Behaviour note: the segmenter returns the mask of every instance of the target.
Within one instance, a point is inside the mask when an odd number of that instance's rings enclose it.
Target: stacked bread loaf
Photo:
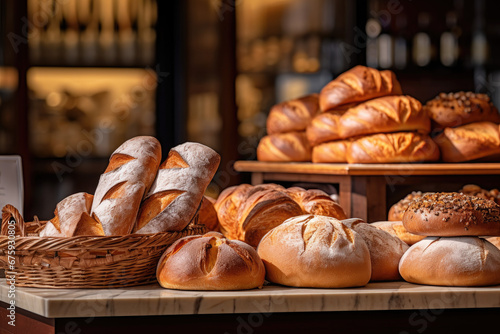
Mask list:
[[[148,234],[183,230],[194,218],[202,202],[204,193],[218,167],[220,156],[212,149],[201,144],[188,142],[172,148],[164,162],[160,164],[161,160],[161,146],[157,139],[147,136],[140,136],[128,140],[115,150],[105,171],[101,176],[94,195],[83,193],[74,194],[64,199],[57,205],[54,218],[47,222],[40,235],[56,237],[125,235],[131,233]],[[210,212],[210,203],[205,203],[204,212]],[[212,216],[211,223],[216,228],[216,223]]]
[[[442,93],[425,104],[424,108],[432,119],[432,125],[435,135],[434,139],[440,148],[443,162],[461,162],[481,159],[487,161],[499,160],[500,154],[500,114],[487,95],[470,92],[457,92],[455,93]]]
[[[268,231],[284,222],[288,218],[301,215],[306,213],[334,217],[340,219],[346,219],[344,211],[330,196],[321,190],[313,189],[308,190],[298,187],[286,188],[276,184],[263,184],[254,186],[247,184],[242,184],[237,186],[228,187],[220,194],[215,204],[221,230],[224,235],[230,239],[237,239],[256,247],[261,239]]]
[[[403,216],[403,223],[407,231],[427,237],[411,246],[401,259],[399,266],[400,275],[407,281],[422,284],[452,286],[479,286],[500,284],[500,250],[491,243],[478,236],[500,236],[500,206],[493,201],[460,193],[426,193],[411,202]]]
[[[311,161],[311,148],[306,138],[305,131],[312,118],[318,113],[319,109],[318,94],[312,94],[303,97],[278,104],[272,107],[267,118],[267,131],[268,135],[262,138],[257,148],[257,158],[261,161]]]

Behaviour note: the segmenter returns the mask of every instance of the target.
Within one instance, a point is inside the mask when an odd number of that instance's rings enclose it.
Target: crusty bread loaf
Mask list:
[[[207,231],[219,231],[219,225],[216,211],[214,207],[215,199],[208,196],[203,196],[201,204],[198,215],[198,224],[205,226]]]
[[[424,109],[426,110],[433,122],[433,128],[455,127],[475,122],[486,121],[496,123],[500,123],[500,114],[491,101],[488,95],[484,94],[476,94],[472,92],[460,92],[452,93],[441,93],[433,99],[429,101],[424,105]]]
[[[263,287],[265,275],[265,268],[258,254],[251,246],[239,241],[230,241],[217,232],[210,232],[204,235],[188,236],[175,241],[160,258],[157,268],[157,280],[162,287],[170,289],[191,290],[238,290],[258,288]]]
[[[128,234],[132,231],[142,199],[154,180],[161,160],[161,146],[156,138],[147,136],[139,136],[126,141],[113,152],[106,170],[100,177],[94,196],[91,212],[93,218],[101,223],[106,235],[123,235]]]
[[[425,238],[425,236],[413,234],[407,231],[402,222],[403,221],[377,221],[370,224],[375,227],[385,231],[397,237],[404,242],[410,246]]]
[[[487,241],[477,237],[428,237],[414,245],[402,256],[399,266],[400,274],[406,281],[419,284],[447,286],[483,286],[500,284],[500,250]]]
[[[304,214],[305,213],[315,215],[321,215],[331,217],[341,220],[348,218],[340,205],[331,198],[328,194],[321,190],[317,189],[310,189],[306,190],[300,187],[289,187],[285,191],[295,202],[299,204]]]
[[[397,133],[383,133],[362,137],[352,141],[347,150],[346,158],[349,163],[396,163],[400,162],[405,163],[413,162],[434,161],[438,160],[440,155],[439,148],[429,136],[413,132],[399,132]]]
[[[434,138],[435,142],[439,145],[443,161],[448,162],[460,162],[469,161],[492,156],[500,154],[500,136],[499,125],[491,122],[477,122],[453,128],[445,128],[443,132]]]
[[[259,142],[257,149],[257,159],[260,161],[265,161],[286,162],[291,161],[298,162],[311,161],[311,148],[307,140],[305,132],[297,132],[281,133],[264,136]]]
[[[311,120],[318,112],[319,110],[318,94],[312,94],[303,97],[283,102],[273,106],[270,111],[267,120],[267,133],[271,134],[291,132],[304,131]]]
[[[336,288],[363,286],[369,282],[371,275],[371,266],[369,249],[362,237],[336,219],[331,217],[308,215],[304,215],[291,218],[272,230],[263,237],[257,249],[258,253],[265,264],[267,280],[274,283],[290,286],[301,287]]]
[[[315,116],[307,127],[306,130],[306,136],[308,141],[311,146],[316,146],[322,143],[341,139],[341,130],[339,125],[340,117],[349,110],[349,108],[353,107],[358,104],[349,104],[349,105],[338,107],[329,111],[320,113]]]
[[[353,140],[336,140],[320,144],[312,148],[312,162],[317,163],[347,163],[347,151],[352,141]]]
[[[166,159],[160,166],[156,179],[141,205],[135,228],[135,233],[143,234],[182,230],[192,221],[201,203],[205,191],[217,170],[220,160],[219,154],[212,149],[202,144],[190,142],[186,142],[171,149]]]
[[[423,196],[412,201],[403,216],[403,224],[408,231],[415,234],[429,236],[500,236],[500,206],[492,201],[459,193],[426,193]]]
[[[376,227],[366,223],[360,219],[354,218],[341,221],[344,225],[358,233],[363,238],[367,245],[370,252],[371,264],[372,272],[370,281],[388,281],[401,279],[398,268],[399,262],[402,256],[409,247],[405,242],[385,231]]]
[[[482,198],[495,201],[498,204],[500,204],[500,191],[497,189],[486,190],[476,185],[472,184],[467,184],[469,185],[465,185],[458,191],[461,193],[468,195]]]
[[[423,193],[419,191],[413,191],[402,199],[393,205],[391,207],[388,214],[388,221],[402,221],[403,215],[406,210],[411,202],[417,198],[422,197]]]
[[[39,233],[39,237],[61,237],[86,236],[105,236],[104,231],[101,224],[90,216],[90,212],[93,199],[93,195],[81,192],[80,193],[76,193],[65,198],[57,204],[56,209],[54,213],[55,217],[47,222],[44,228]]]
[[[320,109],[324,111],[332,109],[340,105],[356,102],[364,101],[378,97],[389,95],[398,95],[402,94],[401,86],[397,80],[395,74],[391,71],[387,70],[383,71],[379,71],[373,68],[358,65],[343,73],[324,87],[320,92],[319,99]]]

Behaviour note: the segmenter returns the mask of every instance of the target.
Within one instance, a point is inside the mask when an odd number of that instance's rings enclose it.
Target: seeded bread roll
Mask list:
[[[393,205],[391,207],[388,214],[388,220],[391,221],[402,221],[403,215],[406,210],[411,202],[417,198],[421,197],[423,193],[419,191],[415,192],[415,191],[410,194],[409,194],[404,198]]]
[[[170,289],[189,290],[240,290],[258,288],[263,287],[265,275],[265,268],[258,254],[251,246],[239,241],[230,241],[217,232],[210,232],[203,235],[189,236],[180,239],[173,243],[160,258],[157,268],[157,280],[162,287]]]
[[[363,238],[369,248],[371,261],[372,272],[370,281],[391,281],[401,279],[398,268],[399,261],[405,252],[409,247],[405,242],[387,232],[366,223],[360,219],[355,218],[351,219],[343,220],[342,223],[356,232]]]
[[[402,94],[401,87],[394,73],[389,70],[379,71],[373,68],[358,65],[343,73],[326,85],[321,91],[319,97],[319,103],[322,111],[330,110],[338,106],[345,104],[364,101],[378,97],[390,95],[398,95]]]
[[[267,118],[267,133],[271,134],[291,132],[304,131],[311,120],[319,111],[318,94],[312,94],[303,97],[280,103],[272,107]]]
[[[257,158],[259,161],[282,162],[298,162],[311,161],[311,152],[312,150],[306,138],[305,132],[291,132],[287,133],[282,133],[265,136],[259,142],[257,149]]]
[[[500,250],[489,242],[477,237],[428,237],[409,248],[401,259],[399,266],[400,274],[406,281],[419,284],[447,286],[483,286],[500,284]]]
[[[403,223],[406,229],[411,233],[429,236],[500,236],[500,206],[493,201],[458,193],[426,193],[421,197],[413,201],[403,215]]]
[[[361,286],[365,285],[369,282],[371,275],[371,266],[370,253],[367,244],[360,235],[334,218],[322,216],[304,215],[291,218],[269,232],[262,239],[257,250],[266,267],[266,278],[271,282],[288,286],[326,288],[339,288]]]
[[[425,238],[425,236],[418,235],[408,232],[401,221],[381,221],[375,222],[369,224],[375,227],[385,231],[398,238],[410,246]]]
[[[472,92],[461,92],[452,93],[441,93],[436,97],[425,104],[424,108],[427,112],[433,121],[435,128],[455,127],[475,122],[486,121],[496,123],[500,123],[500,115],[497,109],[486,94],[476,94]]]
[[[499,125],[491,122],[477,122],[453,128],[445,128],[444,132],[433,138],[439,146],[443,162],[461,162],[479,159],[488,160],[497,160],[500,153],[500,136]]]

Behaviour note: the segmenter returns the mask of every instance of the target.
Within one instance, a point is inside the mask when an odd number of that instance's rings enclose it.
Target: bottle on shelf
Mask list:
[[[440,39],[440,60],[441,64],[447,67],[451,67],[457,65],[459,58],[459,38],[460,32],[459,28],[457,24],[457,15],[454,11],[446,13],[446,21],[447,29],[441,34]]]
[[[407,67],[408,59],[408,48],[407,35],[406,37],[407,31],[407,18],[405,14],[402,13],[398,15],[397,14],[395,23],[397,32],[394,38],[394,67],[397,69],[404,69]]]
[[[378,47],[378,57],[379,67],[383,69],[391,68],[393,66],[394,44],[393,37],[390,31],[390,22],[382,21],[382,29],[381,33],[378,37],[377,41]]]
[[[425,67],[430,65],[432,61],[433,55],[433,47],[431,37],[429,31],[430,21],[430,17],[429,13],[425,12],[420,12],[418,15],[418,32],[414,35],[413,40],[412,57],[415,64],[420,67]]]
[[[375,18],[369,18],[365,26],[365,29],[367,37],[366,48],[366,62],[367,66],[375,68],[379,67],[379,61],[378,38],[381,32],[382,28],[379,21]]]

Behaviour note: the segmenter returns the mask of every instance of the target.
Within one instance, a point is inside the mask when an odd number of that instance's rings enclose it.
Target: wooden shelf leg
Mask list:
[[[386,184],[384,178],[379,176],[352,176],[351,209],[351,217],[356,218],[360,218],[369,223],[383,220],[387,220],[386,203]]]

